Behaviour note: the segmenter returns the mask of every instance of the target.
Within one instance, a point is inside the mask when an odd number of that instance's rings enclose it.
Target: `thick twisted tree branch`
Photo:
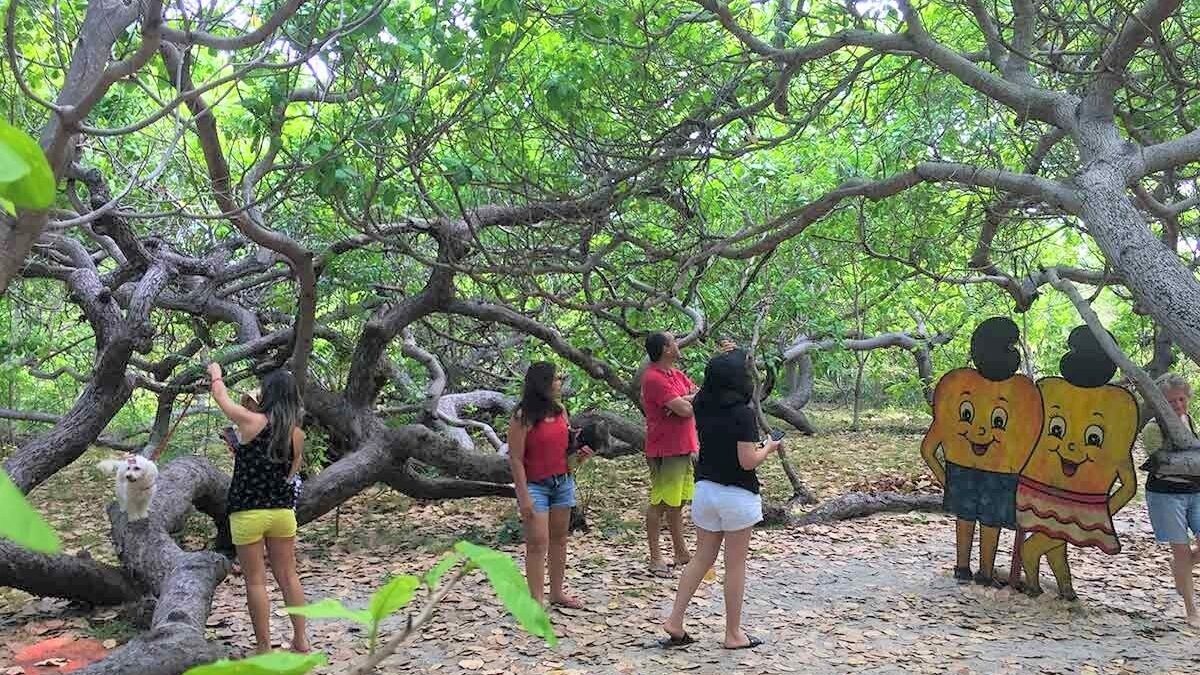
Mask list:
[[[637,404],[640,396],[637,386],[632,386],[621,377],[615,367],[589,352],[574,346],[557,330],[503,305],[475,300],[456,300],[446,304],[442,310],[448,313],[472,317],[479,320],[504,324],[540,340],[560,355],[578,366],[592,377],[605,383]]]
[[[70,410],[60,418],[53,428],[25,444],[6,460],[3,467],[19,488],[26,493],[78,458],[98,436],[133,393],[133,379],[125,372],[134,351],[146,353],[150,350],[153,331],[149,314],[155,298],[167,284],[174,272],[165,264],[157,260],[146,270],[133,293],[129,308],[123,317],[107,288],[102,286],[95,267],[80,245],[67,238],[58,242],[80,267],[70,274],[68,281],[74,299],[83,309],[96,335],[97,351],[92,378]]]
[[[122,569],[95,561],[85,554],[74,555],[48,555],[36,553],[0,540],[0,587],[13,587],[41,597],[56,597],[102,605],[120,604],[138,599],[143,593],[141,587],[128,578]]]

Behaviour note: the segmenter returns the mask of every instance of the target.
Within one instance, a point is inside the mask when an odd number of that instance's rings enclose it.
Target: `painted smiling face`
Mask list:
[[[943,449],[946,461],[964,467],[1002,473],[1017,473],[1026,462],[1041,430],[1043,407],[1038,387],[1025,375],[1015,375],[999,381],[987,379],[974,369],[964,368],[949,372],[939,381],[934,396],[934,420],[928,433]]]
[[[1043,484],[1079,493],[1106,494],[1116,479],[1119,467],[1128,463],[1137,432],[1138,410],[1136,400],[1130,392],[1118,386],[1079,387],[1060,377],[1048,377],[1037,382],[1045,404],[1045,420],[1041,437],[1022,474]]]

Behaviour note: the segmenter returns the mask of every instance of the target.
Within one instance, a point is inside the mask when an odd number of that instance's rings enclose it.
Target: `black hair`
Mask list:
[[[981,322],[972,334],[970,352],[976,369],[986,378],[993,381],[1002,381],[1012,377],[1020,365],[1021,357],[1017,345],[1020,335],[1017,325],[1009,317],[993,317]]]
[[[271,429],[268,446],[271,459],[277,462],[289,462],[292,458],[292,439],[293,429],[301,426],[303,415],[303,404],[298,386],[292,374],[284,369],[277,369],[268,373],[262,378],[261,395],[261,412],[268,417]]]
[[[556,367],[552,362],[533,362],[526,371],[520,400],[517,407],[519,418],[526,426],[531,427],[543,420],[554,416],[562,411],[562,405],[554,398],[553,385],[556,374]]]
[[[1108,384],[1116,372],[1117,366],[1104,351],[1095,335],[1087,325],[1081,325],[1072,330],[1068,338],[1069,351],[1060,359],[1060,371],[1063,378],[1073,385],[1084,388],[1094,388]]]
[[[656,332],[647,336],[645,342],[645,346],[648,357],[651,362],[656,362],[661,358],[666,347],[669,342],[669,337],[666,333],[660,332]]]
[[[753,382],[747,365],[747,353],[740,348],[711,357],[706,366],[703,383],[694,400],[696,409],[726,407],[749,403],[753,394]]]

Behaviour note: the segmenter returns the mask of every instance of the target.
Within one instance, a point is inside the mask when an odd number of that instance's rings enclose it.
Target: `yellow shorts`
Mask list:
[[[659,458],[648,458],[651,477],[650,504],[655,505],[661,504],[670,507],[679,507],[685,502],[690,502],[694,494],[694,475],[692,454]]]
[[[297,525],[294,509],[259,509],[237,512],[230,515],[230,525],[233,544],[240,546],[256,543],[265,537],[274,538],[284,538],[295,537],[297,530]]]

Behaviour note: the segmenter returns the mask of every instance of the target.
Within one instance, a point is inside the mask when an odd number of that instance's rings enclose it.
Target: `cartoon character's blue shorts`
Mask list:
[[[987,526],[1016,529],[1015,501],[1019,475],[1015,473],[1002,473],[966,467],[947,462],[947,475],[943,505],[947,512],[962,520],[975,521]]]

